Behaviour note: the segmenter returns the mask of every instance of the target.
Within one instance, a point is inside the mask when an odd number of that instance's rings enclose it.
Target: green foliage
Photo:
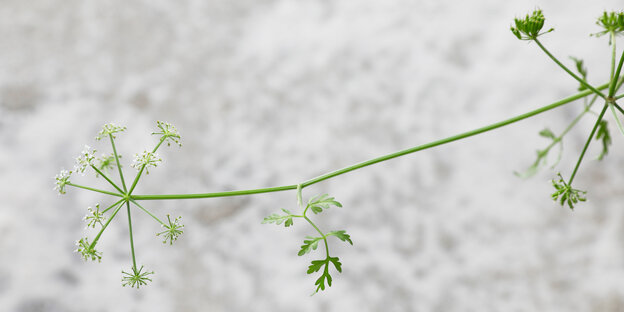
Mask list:
[[[329,272],[329,263],[332,263],[337,271],[341,273],[342,271],[342,265],[339,261],[339,257],[331,257],[327,256],[327,258],[323,260],[316,260],[312,261],[310,266],[308,267],[307,274],[311,274],[317,272],[324,267],[323,272],[319,278],[315,281],[315,285],[317,285],[315,292],[316,293],[320,290],[325,290],[326,286],[325,285],[327,282],[327,286],[331,287],[332,283],[332,278]]]
[[[308,253],[313,250],[316,250],[318,246],[318,242],[324,238],[322,237],[318,237],[306,236],[306,238],[299,252],[298,251],[298,256],[302,256]]]
[[[338,207],[342,207],[342,204],[336,201],[335,201],[333,197],[330,197],[326,194],[322,194],[324,195],[319,195],[314,197],[310,199],[307,205],[308,208],[312,210],[312,212],[316,214],[321,213],[324,209],[328,209],[332,206]]]
[[[602,150],[597,159],[601,160],[608,154],[608,150],[609,146],[611,143],[611,138],[610,133],[608,127],[607,121],[603,120],[601,120],[599,124],[599,125],[596,136],[596,140],[601,141],[602,143]]]
[[[552,28],[542,33],[539,33],[543,27],[545,20],[545,18],[541,10],[537,9],[530,16],[528,13],[524,19],[519,18],[515,18],[514,21],[515,27],[512,26],[510,29],[517,38],[521,40],[535,40],[539,36],[550,32],[555,29]]]
[[[577,71],[581,76],[583,80],[587,80],[587,69],[584,64],[584,62],[582,59],[578,59],[574,57],[569,57],[575,62],[575,66]],[[577,90],[580,91],[586,90],[587,88],[585,85],[581,84],[580,85]]]
[[[338,231],[333,231],[326,234],[326,237],[333,236],[337,237],[339,239],[344,242],[348,242],[349,244],[353,245],[353,243],[351,239],[349,234],[346,234],[346,231],[342,230]]]
[[[556,190],[551,196],[554,201],[559,201],[560,205],[562,206],[567,203],[570,209],[574,210],[574,205],[580,202],[586,202],[586,191],[582,191],[577,189],[572,188],[570,184],[564,181],[560,173],[558,174],[559,180],[552,179],[552,184]]]
[[[536,151],[537,155],[537,158],[533,164],[522,173],[514,172],[514,174],[522,178],[527,178],[535,175],[540,167],[547,165],[548,159],[548,155],[550,151],[555,145],[559,145],[559,151],[557,157],[555,161],[551,166],[552,169],[557,165],[561,158],[563,145],[561,138],[556,136],[550,129],[546,128],[539,132],[539,135],[543,137],[551,140],[551,142],[546,148]]]
[[[268,216],[263,219],[262,224],[273,223],[277,225],[284,223],[285,228],[293,225],[293,217],[299,217],[294,215],[287,209],[282,209],[282,211],[287,215],[280,215],[276,213],[274,213]]]

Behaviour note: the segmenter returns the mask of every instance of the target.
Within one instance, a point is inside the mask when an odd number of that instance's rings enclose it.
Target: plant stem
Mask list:
[[[94,165],[90,165],[92,168],[106,180],[116,189],[121,193],[126,193],[123,191],[111,180],[102,172],[96,167]]]
[[[613,97],[616,91],[617,91],[616,86],[617,80],[619,79],[614,78],[613,80],[612,78],[609,88],[609,97]],[[624,62],[624,49],[620,58],[619,63],[616,71],[613,77],[620,77],[621,70]],[[624,80],[624,79],[623,79],[619,81],[620,86]],[[614,45],[615,47],[615,42]]]
[[[90,249],[94,248],[97,242],[102,234],[109,224],[119,211],[123,205],[119,205],[113,212],[109,219],[107,221],[102,227],[100,231],[98,233],[89,247]],[[118,203],[114,204],[117,205],[117,204]]]
[[[120,203],[125,200],[123,198],[119,200],[101,212],[103,214],[107,212],[109,210],[120,204]]]
[[[570,185],[574,179],[575,176],[577,172],[581,162],[584,156],[599,125],[607,109],[608,105],[606,102],[590,134],[580,155],[575,167],[569,180],[567,184]]]
[[[624,97],[624,94],[621,94],[619,95],[613,98],[617,99],[616,100],[620,99]]]
[[[123,195],[121,194],[116,193],[108,191],[97,189],[89,187],[76,184],[72,183],[65,184],[71,186],[88,190],[101,193],[119,197],[123,197]]]
[[[131,199],[129,200],[142,210],[152,217],[154,219],[159,223],[164,226],[165,224],[165,223],[161,221],[161,220],[151,213],[146,209],[137,203],[135,200]]]
[[[606,99],[606,96],[600,91],[592,86],[587,82],[583,79],[579,77],[570,70],[564,65],[545,48],[537,38],[534,40],[543,51],[558,65],[563,69],[570,75],[584,86],[586,87],[604,99]]]
[[[577,94],[529,112],[483,127],[418,146],[397,152],[366,161],[316,177],[301,184],[301,188],[303,188],[357,169],[402,156],[459,140],[482,133],[486,132],[514,123],[550,110],[592,94],[592,90],[585,90]],[[144,195],[131,195],[130,198],[137,200],[151,200],[208,198],[247,195],[283,191],[297,189],[297,184],[283,186],[244,190],[208,193],[184,194]],[[598,87],[598,89],[606,89],[610,84],[605,84]]]
[[[127,213],[128,217],[129,233],[131,252],[133,264],[133,268],[136,272],[136,262],[134,246],[133,239],[132,223],[131,218],[131,214],[129,202],[126,201]]]
[[[124,190],[124,194],[127,190],[123,173],[121,167],[119,157],[117,153],[115,144],[114,143],[114,139],[111,133],[109,136],[116,162],[119,174],[122,184]]]
[[[325,235],[304,213],[303,216],[304,219],[319,233],[324,241],[326,252],[327,257],[329,257],[329,252],[327,239]]]

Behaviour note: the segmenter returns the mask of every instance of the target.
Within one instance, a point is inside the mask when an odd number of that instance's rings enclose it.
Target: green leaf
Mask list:
[[[570,60],[571,58],[575,63],[576,69],[581,75],[584,81],[587,77],[587,69],[584,65],[584,61],[582,59],[578,59],[574,57],[570,56]],[[581,83],[577,91],[582,91],[588,88],[582,84]]]
[[[290,211],[285,209],[281,209],[287,215],[280,215],[276,213],[274,213],[268,216],[263,219],[262,224],[271,223],[273,223],[277,225],[284,223],[285,227],[288,227],[293,225],[293,219],[294,215],[292,215]]]
[[[347,231],[341,230],[339,231],[333,231],[326,234],[326,236],[334,236],[341,240],[341,241],[350,243],[352,245],[354,244],[350,238],[350,235],[345,232]]]
[[[316,260],[312,261],[310,266],[308,267],[307,274],[317,272],[324,267],[323,272],[319,278],[315,282],[316,287],[315,293],[321,290],[325,290],[327,283],[327,287],[331,287],[332,283],[332,278],[329,272],[329,263],[331,262],[334,266],[338,272],[342,272],[341,265],[338,257],[328,257],[323,260]]]
[[[316,214],[320,213],[325,209],[329,209],[331,206],[342,207],[342,204],[335,200],[334,197],[329,197],[329,195],[325,194],[321,195],[319,195],[314,197],[310,199],[307,205],[309,209],[310,209]]]
[[[602,141],[602,150],[600,154],[597,159],[602,160],[608,153],[608,148],[612,141],[611,140],[610,132],[609,131],[607,121],[603,120],[599,123],[599,127],[597,131],[596,140]]]
[[[551,139],[556,140],[556,136],[555,135],[550,129],[546,128],[539,132],[539,135],[546,138],[550,138]]]
[[[316,250],[318,246],[318,242],[323,238],[321,237],[316,237],[306,236],[306,239],[304,240],[304,244],[301,247],[300,251],[298,252],[298,256],[302,256],[308,253],[313,250]]]
[[[558,175],[559,179],[557,180],[552,179],[552,183],[556,190],[551,196],[554,201],[559,201],[560,206],[563,206],[567,203],[570,209],[574,210],[574,205],[580,202],[586,202],[586,191],[584,191],[572,188],[571,185],[564,181],[564,180],[560,173]]]

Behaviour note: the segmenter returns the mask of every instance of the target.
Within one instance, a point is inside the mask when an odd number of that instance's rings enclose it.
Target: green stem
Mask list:
[[[581,162],[584,156],[599,125],[606,111],[608,106],[606,102],[590,134],[580,155],[575,167],[569,180],[567,184],[570,185],[574,179],[575,176],[577,172]]]
[[[107,212],[109,210],[118,205],[123,201],[125,200],[123,198],[119,200],[112,205],[107,208],[101,212],[103,214]]]
[[[126,185],[123,173],[121,167],[119,157],[116,148],[112,134],[109,134],[109,136],[112,147],[116,162],[119,174],[122,184],[124,190],[124,194],[127,190]]]
[[[537,38],[534,40],[543,51],[558,65],[563,69],[570,75],[584,86],[586,87],[604,99],[606,99],[606,96],[600,91],[592,86],[587,82],[583,79],[579,77],[570,70],[564,65],[545,48]]]
[[[621,70],[624,62],[624,49],[620,58],[619,63],[616,71],[613,77],[620,77]],[[616,86],[617,79],[612,79],[609,89],[609,97],[613,97],[616,91],[617,91]],[[619,83],[621,85],[624,80],[623,78]]]
[[[65,184],[71,186],[88,190],[101,193],[119,197],[123,197],[123,195],[121,194],[116,193],[108,191],[97,189],[89,187],[76,184],[72,183]]]
[[[96,167],[94,165],[90,165],[92,168],[106,180],[116,189],[121,193],[126,193],[123,191],[111,180],[101,171]]]
[[[89,249],[93,249],[95,246],[100,237],[109,224],[119,211],[123,205],[119,205],[113,212],[112,214],[107,221],[102,227],[100,231],[98,233],[89,247]]]
[[[607,102],[610,108],[614,118],[616,122],[616,124],[620,132],[624,135],[624,129],[618,117],[615,109],[615,105],[611,102]]]
[[[130,200],[133,203],[142,210],[149,215],[159,223],[164,226],[165,224],[165,223],[161,221],[161,220],[151,213],[146,209],[140,205],[134,200],[131,197]]]
[[[130,189],[128,192],[129,195],[132,194],[132,193],[138,182],[140,177],[146,166],[146,164],[145,164],[143,165],[142,165],[137,175],[136,176]],[[165,137],[161,137],[161,138],[158,143],[152,151],[151,154],[153,155],[163,142]]]
[[[620,99],[624,97],[624,94],[621,94],[615,97],[616,100]]]
[[[610,42],[612,45],[612,53],[611,62],[610,81],[612,82],[614,81],[616,76],[614,75],[615,71],[616,55],[616,48],[615,33],[614,31],[610,31]]]
[[[131,214],[129,202],[126,201],[127,213],[128,217],[129,231],[130,245],[133,264],[133,268],[136,272],[136,261],[134,245],[133,240],[133,234],[132,227]]]
[[[357,169],[402,156],[459,140],[496,129],[522,120],[553,109],[592,94],[592,90],[586,90],[577,94],[537,109],[511,118],[506,120],[483,127],[418,146],[397,152],[366,161],[316,177],[301,184],[301,188],[303,188]],[[291,190],[297,189],[298,185],[287,185],[275,187],[246,190],[233,191],[209,193],[185,194],[147,195],[130,195],[133,200],[151,200],[207,198],[246,195]],[[598,89],[604,89],[608,87],[608,83],[598,87]]]
[[[324,241],[326,252],[327,257],[329,257],[329,252],[327,239],[325,235],[304,213],[303,218],[319,233]]]

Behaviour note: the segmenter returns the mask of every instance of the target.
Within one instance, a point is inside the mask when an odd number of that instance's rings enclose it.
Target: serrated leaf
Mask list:
[[[611,140],[610,132],[609,131],[607,121],[603,120],[601,120],[597,131],[596,140],[598,140],[602,141],[602,150],[600,154],[597,159],[602,160],[608,153],[608,148],[612,141]]]
[[[317,249],[319,240],[323,239],[321,238],[323,237],[316,237],[306,236],[306,240],[305,238],[304,243],[301,247],[300,251],[298,252],[298,256],[302,256],[312,251]]]
[[[343,265],[339,262],[339,258],[337,257],[331,257],[330,256],[329,261],[333,263],[337,271],[341,273],[342,272],[341,265]]]
[[[308,267],[307,274],[310,274],[318,271],[326,264],[326,260],[314,260],[310,263],[312,264]]]
[[[276,213],[274,213],[268,216],[263,219],[262,224],[271,223],[273,223],[277,225],[284,223],[285,227],[288,227],[294,224],[292,218],[293,216],[288,210],[284,209],[281,210],[288,214],[286,215],[280,215]]]
[[[327,193],[322,195],[318,195],[310,199],[307,205],[312,211],[312,212],[316,214],[320,213],[325,209],[329,209],[331,206],[342,207],[342,204],[335,200],[334,197],[330,197]]]
[[[353,244],[349,234],[347,234],[345,230],[341,230],[339,231],[333,231],[326,234],[326,236],[334,236],[341,240],[341,241],[350,243],[352,246]]]

